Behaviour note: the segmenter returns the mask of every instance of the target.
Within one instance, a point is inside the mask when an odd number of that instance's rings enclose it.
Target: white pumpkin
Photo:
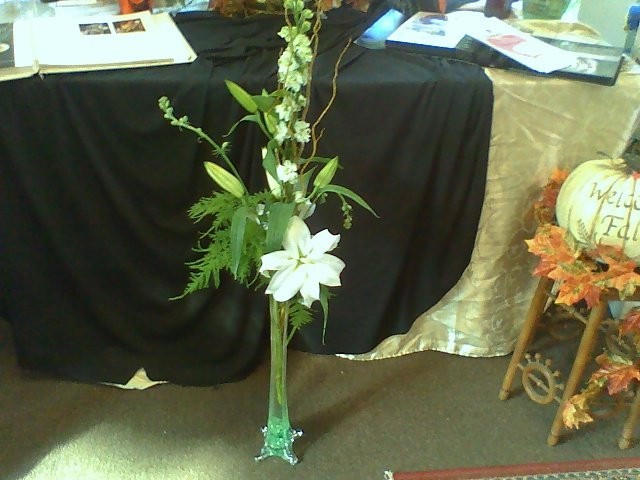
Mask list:
[[[629,167],[625,159],[600,159],[584,162],[573,170],[563,184],[558,195],[556,207],[556,217],[559,225],[567,230],[581,243],[588,247],[602,244],[620,246],[627,255],[635,260],[640,262],[640,174]]]

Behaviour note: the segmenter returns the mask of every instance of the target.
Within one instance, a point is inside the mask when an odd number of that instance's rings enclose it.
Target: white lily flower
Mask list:
[[[262,255],[260,273],[275,271],[266,290],[266,294],[271,294],[276,301],[283,302],[291,299],[299,292],[302,297],[302,303],[308,307],[320,297],[320,284],[328,286],[340,286],[340,274],[345,266],[344,262],[335,256],[325,253],[332,250],[337,246],[341,235],[333,235],[326,229],[312,236],[305,222],[296,215],[290,219],[283,242],[284,250],[277,251]]]

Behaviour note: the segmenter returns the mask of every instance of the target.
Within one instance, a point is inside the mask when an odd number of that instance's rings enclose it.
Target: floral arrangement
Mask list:
[[[626,256],[620,248],[600,244],[586,251],[567,230],[554,224],[556,202],[560,188],[568,175],[567,171],[557,169],[552,174],[539,199],[534,206],[534,214],[540,224],[533,238],[526,241],[529,251],[538,256],[540,260],[533,273],[538,276],[545,276],[554,280],[557,288],[556,303],[571,305],[584,301],[589,309],[597,304],[603,291],[608,290],[617,291],[621,300],[629,298],[640,284],[640,269],[635,261]],[[629,390],[634,381],[640,380],[640,308],[632,308],[619,323],[619,340],[627,346],[623,349],[608,349],[596,357],[597,368],[590,377],[581,392],[571,397],[563,407],[563,423],[570,428],[579,428],[581,424],[594,421],[591,411],[592,402],[605,390],[612,396]]]
[[[190,278],[181,297],[210,286],[219,287],[223,270],[245,286],[264,287],[269,300],[271,351],[271,378],[269,418],[264,430],[265,444],[258,459],[278,455],[293,464],[298,461],[291,449],[292,441],[302,433],[290,427],[286,398],[286,348],[295,331],[313,319],[313,303],[319,300],[327,327],[329,288],[340,286],[340,275],[345,265],[341,259],[328,253],[337,247],[341,236],[323,230],[313,236],[305,221],[330,194],[336,196],[340,201],[344,229],[352,227],[352,202],[375,214],[367,202],[348,188],[332,182],[340,166],[338,157],[327,158],[315,155],[322,134],[317,127],[335,99],[338,64],[349,45],[345,47],[335,67],[330,101],[312,125],[307,119],[313,66],[317,52],[322,8],[311,11],[303,0],[284,0],[285,23],[278,34],[285,42],[278,59],[278,85],[275,91],[252,95],[228,79],[225,86],[234,98],[248,113],[231,127],[225,138],[229,138],[242,122],[254,124],[266,137],[261,153],[266,188],[257,192],[250,192],[230,157],[231,145],[229,141],[217,142],[198,127],[191,124],[187,116],[177,117],[168,98],[159,98],[159,107],[171,125],[193,133],[212,148],[215,160],[205,162],[204,168],[219,189],[209,197],[200,199],[189,209],[189,216],[197,222],[207,219],[210,223],[201,236],[196,249],[201,256],[190,264]]]

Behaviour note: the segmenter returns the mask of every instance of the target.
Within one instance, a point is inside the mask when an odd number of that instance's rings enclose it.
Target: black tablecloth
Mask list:
[[[81,381],[125,382],[142,365],[151,377],[181,384],[213,384],[241,379],[265,357],[267,315],[265,294],[245,289],[226,278],[219,290],[207,290],[178,301],[167,300],[181,292],[189,274],[184,262],[192,259],[199,228],[185,215],[190,204],[213,189],[201,163],[210,156],[206,146],[167,124],[157,106],[159,96],[169,95],[178,115],[186,115],[217,139],[243,114],[224,88],[223,79],[231,79],[253,92],[275,86],[279,20],[275,16],[233,21],[205,12],[177,16],[175,20],[200,57],[192,64],[115,71],[62,74],[0,83],[0,104],[4,119],[0,124],[0,308],[11,324],[19,361],[22,366]],[[338,204],[323,205],[309,221],[313,232],[326,227],[343,236],[336,254],[348,264],[330,305],[329,324],[323,344],[321,315],[293,340],[293,348],[320,353],[362,353],[389,335],[406,332],[415,318],[439,300],[455,283],[470,260],[484,192],[492,109],[492,85],[478,66],[399,52],[365,50],[355,45],[350,48],[340,69],[337,100],[323,122],[322,155],[339,154],[345,167],[337,179],[369,200],[380,220],[355,207],[354,229],[343,232]],[[331,13],[323,25],[321,52],[315,67],[312,113],[324,107],[329,97],[333,65],[347,38],[361,34],[370,16],[341,8]],[[253,189],[265,185],[260,162],[261,133],[243,125],[232,138],[234,161]]]

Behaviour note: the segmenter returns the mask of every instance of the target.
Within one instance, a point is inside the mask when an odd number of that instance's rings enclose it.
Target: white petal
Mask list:
[[[315,300],[319,300],[320,290],[318,282],[308,277],[307,279],[303,284],[300,290],[300,293],[303,299],[302,303],[309,308]]]
[[[318,262],[306,265],[307,269],[307,276],[324,285],[331,286],[340,286],[341,284],[339,276],[345,266],[344,262],[335,256],[328,254],[324,254]]]
[[[306,246],[312,237],[307,226],[303,220],[296,216],[292,216],[289,222],[283,242],[284,249],[291,252],[296,252],[300,251],[305,252],[307,247]]]
[[[282,251],[277,251],[266,254],[261,257],[260,273],[266,270],[280,270],[287,267],[292,264],[296,263],[294,259],[292,259],[289,253],[281,250]]]
[[[314,259],[316,259],[326,252],[333,250],[338,244],[340,239],[340,235],[332,235],[326,228],[315,235],[311,240],[309,253],[308,256]]]
[[[291,266],[283,270],[276,272],[270,282],[266,290],[266,294],[272,294],[275,300],[282,302],[289,300],[295,296],[301,288],[304,282],[305,278],[304,272],[293,266]]]

